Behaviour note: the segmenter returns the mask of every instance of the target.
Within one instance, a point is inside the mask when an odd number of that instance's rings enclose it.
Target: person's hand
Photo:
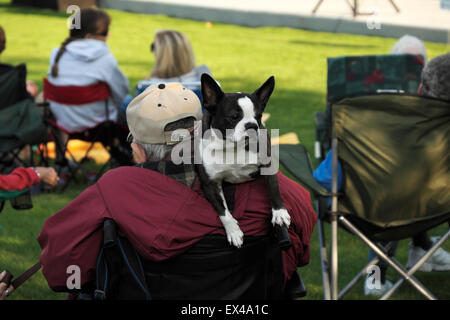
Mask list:
[[[3,282],[0,282],[0,300],[4,300],[7,297],[14,291],[14,288],[11,284],[7,289],[7,284]],[[0,281],[2,281],[6,276],[6,271],[3,271],[0,275]]]
[[[26,83],[26,89],[27,91],[33,98],[36,97],[39,91],[39,89],[35,83],[31,80],[27,80]]]
[[[37,167],[36,170],[39,173],[41,181],[51,186],[55,186],[58,182],[59,178],[57,172],[52,168],[41,167]]]

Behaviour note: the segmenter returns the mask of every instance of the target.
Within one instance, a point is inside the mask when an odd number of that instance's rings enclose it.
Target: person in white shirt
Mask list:
[[[54,86],[87,86],[102,82],[108,85],[110,93],[107,110],[103,101],[77,105],[67,105],[55,102],[50,102],[50,107],[58,125],[70,133],[77,133],[93,128],[108,120],[118,122],[120,104],[129,91],[129,83],[127,78],[120,69],[117,61],[110,51],[106,42],[108,38],[111,19],[105,11],[97,9],[89,8],[80,10],[80,28],[71,28],[69,37],[65,40],[59,48],[55,48],[51,53],[48,81]],[[64,144],[67,140],[68,135],[62,131],[61,139]]]

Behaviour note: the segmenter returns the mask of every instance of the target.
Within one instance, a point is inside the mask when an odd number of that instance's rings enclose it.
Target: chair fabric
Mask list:
[[[46,132],[45,127],[38,109],[31,97],[27,94],[25,85],[26,73],[26,68],[23,64],[16,67],[12,67],[7,71],[0,75],[0,153],[8,152],[14,149],[28,145],[38,144],[45,141],[46,137]]]
[[[395,240],[404,238],[425,230],[450,219],[450,190],[447,185],[450,180],[450,103],[434,99],[413,96],[397,95],[372,95],[345,99],[333,105],[333,132],[338,140],[338,155],[344,171],[343,195],[339,199],[339,212],[349,215],[349,219],[363,229],[372,234],[372,238],[378,240]]]
[[[279,160],[282,166],[300,183],[308,189],[312,191],[314,195],[329,196],[330,194],[326,189],[319,184],[313,175],[313,171],[310,159],[308,153],[306,149],[303,145],[299,144],[293,145],[283,144],[279,144]]]
[[[26,190],[14,191],[4,191],[0,190],[0,201],[8,200],[16,197],[26,192],[28,192],[29,189],[24,189]]]
[[[72,105],[80,105],[89,103],[94,102],[106,100],[110,97],[110,91],[108,85],[104,82],[98,82],[92,85],[88,86],[57,86],[48,81],[48,79],[44,77],[43,81],[44,89],[44,99],[47,100],[52,101],[63,104]]]
[[[388,91],[396,91],[407,94],[416,95],[421,81],[421,73],[424,66],[423,57],[419,55],[401,54],[389,54],[387,55],[349,56],[328,58],[327,63],[327,106],[323,116],[317,111],[316,120],[316,132],[317,138],[321,145],[321,152],[323,157],[331,147],[331,105],[336,102],[344,98],[381,93]]]
[[[424,66],[423,58],[419,55],[401,54],[391,54],[387,55],[352,56],[342,57],[328,58],[327,63],[328,68],[327,83],[327,99],[329,103],[333,103],[343,98],[377,93],[378,90],[400,90],[408,94],[416,94],[421,81],[421,73]]]

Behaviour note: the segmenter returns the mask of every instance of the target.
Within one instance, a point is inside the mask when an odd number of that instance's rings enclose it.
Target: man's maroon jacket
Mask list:
[[[68,266],[77,265],[81,271],[81,284],[94,280],[96,261],[102,241],[104,219],[110,218],[115,221],[123,236],[127,238],[144,259],[159,261],[181,254],[203,237],[210,234],[226,234],[215,210],[203,196],[199,186],[193,190],[171,178],[151,170],[135,167],[121,167],[107,172],[96,184],[88,188],[64,208],[47,219],[37,239],[42,249],[40,258],[43,273],[50,287],[56,291],[67,291]],[[312,207],[309,193],[296,183],[279,173],[279,186],[285,206],[291,216],[291,224],[289,232],[293,247],[283,254],[283,265],[285,280],[289,279],[298,266],[306,265],[309,261],[310,253],[309,247],[310,239],[317,217]],[[264,179],[259,179],[237,185],[235,191],[235,203],[232,215],[238,220],[240,227],[246,236],[261,236],[271,232],[271,207],[267,187]]]

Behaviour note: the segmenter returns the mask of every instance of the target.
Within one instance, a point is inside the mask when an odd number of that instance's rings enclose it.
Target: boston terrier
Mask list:
[[[277,173],[267,175],[262,174],[262,167],[270,166],[270,163],[262,163],[260,153],[261,146],[257,143],[255,148],[251,141],[261,141],[260,135],[266,134],[266,148],[269,158],[271,150],[270,138],[261,121],[262,114],[273,91],[275,81],[273,75],[262,86],[253,93],[224,93],[214,79],[206,73],[201,76],[201,84],[204,112],[202,123],[202,138],[199,144],[202,163],[196,165],[199,178],[205,197],[219,214],[220,219],[224,226],[229,243],[239,248],[243,243],[243,233],[228,209],[222,188],[222,182],[237,183],[249,181],[263,175],[267,183],[272,207],[272,224],[276,225],[277,234],[283,234],[290,244],[287,234],[287,228],[290,224],[290,217],[284,206],[279,189]]]

